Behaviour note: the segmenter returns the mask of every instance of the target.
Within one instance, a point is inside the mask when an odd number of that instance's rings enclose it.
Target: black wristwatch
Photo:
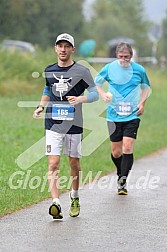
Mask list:
[[[42,112],[44,110],[44,106],[43,105],[39,105],[35,108],[39,109],[37,108],[42,108]]]

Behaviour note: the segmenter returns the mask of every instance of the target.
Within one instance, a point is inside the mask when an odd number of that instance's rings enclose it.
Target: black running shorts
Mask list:
[[[115,142],[117,142],[122,141],[123,137],[130,137],[136,139],[137,137],[137,132],[139,127],[140,121],[140,119],[136,119],[132,120],[123,122],[111,122],[107,121],[108,128],[110,139],[110,141]]]

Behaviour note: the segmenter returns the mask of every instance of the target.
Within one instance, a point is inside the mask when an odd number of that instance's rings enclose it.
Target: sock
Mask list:
[[[121,167],[121,176],[120,176],[123,180],[123,184],[127,183],[126,182],[127,176],[128,178],[129,171],[131,170],[133,163],[133,159],[134,161],[133,157],[133,153],[131,154],[123,154],[122,158]]]
[[[111,158],[117,169],[117,174],[120,178],[121,173],[121,169],[122,155],[120,157],[116,158],[111,154]]]
[[[71,193],[71,197],[74,198],[79,198],[79,195],[78,190],[76,190],[72,189]]]
[[[53,203],[57,203],[60,204],[60,202],[59,198],[54,198],[53,201]]]

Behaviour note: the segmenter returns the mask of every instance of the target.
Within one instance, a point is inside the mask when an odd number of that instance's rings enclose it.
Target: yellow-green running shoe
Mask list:
[[[59,204],[56,202],[55,202],[50,206],[49,210],[49,214],[54,218],[52,219],[62,219],[63,218],[63,214],[62,213],[60,204]]]
[[[125,184],[118,182],[118,195],[128,195],[128,192],[126,186],[126,182]]]
[[[128,192],[126,188],[121,188],[123,189],[118,189],[118,195],[128,195]]]
[[[72,217],[77,217],[79,215],[80,211],[80,209],[79,198],[72,198],[71,196],[71,192],[70,195],[71,202],[70,206],[69,215]]]

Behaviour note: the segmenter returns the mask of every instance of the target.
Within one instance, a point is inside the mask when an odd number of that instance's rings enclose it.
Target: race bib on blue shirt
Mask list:
[[[130,115],[133,111],[133,107],[131,103],[129,102],[120,102],[116,104],[116,110],[117,114],[124,116]]]

